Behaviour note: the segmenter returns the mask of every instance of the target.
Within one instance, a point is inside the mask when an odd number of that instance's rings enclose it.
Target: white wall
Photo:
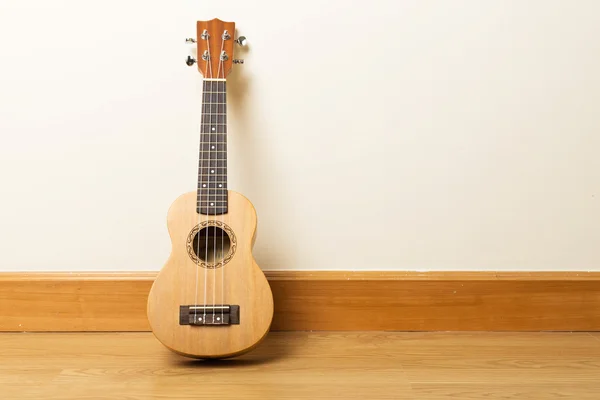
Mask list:
[[[0,270],[159,270],[171,251],[165,217],[169,205],[181,193],[195,190],[201,76],[183,63],[188,51],[183,39],[195,33],[195,20],[218,18],[236,22],[239,31],[250,39],[244,63],[230,77],[230,187],[251,199],[260,215],[255,255],[263,269],[534,270],[600,270],[600,2],[540,0],[518,1],[443,0],[299,1],[92,1],[4,0],[0,4]]]

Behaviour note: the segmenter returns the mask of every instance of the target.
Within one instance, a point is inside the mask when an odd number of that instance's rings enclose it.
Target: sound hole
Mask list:
[[[221,262],[228,255],[231,245],[231,241],[229,236],[225,230],[215,226],[209,226],[201,229],[195,236],[193,242],[193,251],[198,258],[211,266],[215,266]]]

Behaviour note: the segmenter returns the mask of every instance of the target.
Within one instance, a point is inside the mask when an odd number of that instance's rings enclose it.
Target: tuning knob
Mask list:
[[[241,36],[236,39],[235,40],[236,43],[241,46],[245,46],[247,43],[247,38],[245,36]]]
[[[193,38],[186,38],[185,41],[187,44],[192,43],[196,43],[196,40]]]
[[[244,64],[244,60],[242,59],[234,59],[232,60],[234,64]]]
[[[186,62],[187,65],[190,66],[194,65],[196,63],[196,59],[195,59],[190,56],[188,56]]]

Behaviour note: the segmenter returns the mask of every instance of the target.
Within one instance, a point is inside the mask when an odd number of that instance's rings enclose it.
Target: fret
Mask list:
[[[204,80],[203,83],[203,91],[225,92],[226,92],[226,88],[225,83],[227,83],[223,80],[221,81],[209,80]]]
[[[227,197],[216,198],[212,198],[205,196],[199,196],[197,199],[196,203],[198,204],[215,203],[211,205],[214,205],[221,206],[227,203],[228,201]]]
[[[205,199],[209,200],[212,199],[216,199],[218,202],[219,200],[220,199],[226,199],[228,198],[228,194],[227,193],[223,194],[219,194],[215,193],[216,194],[202,194],[196,197],[199,199]]]
[[[211,199],[218,200],[222,200],[227,201],[228,199],[228,195],[226,194],[222,196],[216,196],[213,194],[204,193],[197,196],[197,201],[206,200],[213,200]]]
[[[220,92],[222,93],[204,92],[203,95],[202,101],[206,103],[214,104],[219,103],[225,103],[226,101],[226,93]]]
[[[228,192],[227,188],[217,188],[213,186],[214,187],[206,188],[202,188],[202,190],[198,192],[197,197],[204,196],[205,196],[226,195]]]
[[[197,204],[197,208],[201,214],[206,215],[219,215],[226,214],[227,212],[227,206],[225,205],[218,205],[210,206],[209,204],[205,205]]]
[[[214,216],[226,214],[229,210],[225,207],[197,207],[197,211],[199,214],[206,215],[216,215]]]
[[[199,147],[199,151],[207,153],[208,152],[226,152],[227,144],[225,141],[209,142],[202,142],[202,140]]]
[[[226,213],[227,209],[227,205],[225,204],[214,204],[206,203],[208,204],[197,203],[196,208],[200,210],[202,214],[217,215],[223,214]],[[216,211],[219,210],[219,212]]]
[[[201,125],[201,133],[226,134],[227,132],[227,128],[225,124],[218,124],[204,123],[202,124]]]
[[[228,199],[228,190],[224,189],[219,189],[214,188],[210,189],[202,189],[197,196],[197,199]]]
[[[197,196],[197,204],[200,203],[207,203],[205,202],[214,203],[219,206],[224,204],[222,203],[227,203],[228,199],[228,196],[223,196],[219,197],[204,195],[201,195]]]
[[[227,169],[227,166],[210,165],[206,165],[206,163],[201,163],[198,167],[198,172],[201,173],[205,172],[208,169],[215,169],[215,171],[217,171],[221,173],[226,173]],[[215,160],[209,160],[213,161],[213,164],[217,164],[219,163],[215,163]],[[204,161],[210,161],[206,160]]]
[[[212,177],[206,177],[206,176],[198,180],[199,186],[201,189],[205,184],[208,185],[213,185],[213,188],[218,189],[223,189],[218,185],[222,185],[226,184],[225,180],[221,178],[217,179]]]
[[[224,133],[205,132],[201,132],[200,138],[200,142],[203,143],[213,143],[217,142],[224,143],[226,142],[226,134]]]
[[[209,191],[207,190],[219,191],[223,191],[227,189],[227,184],[226,182],[212,181],[204,181],[200,180],[199,179],[198,184],[199,190],[198,188],[199,193]]]
[[[200,165],[199,169],[199,173],[203,175],[213,175],[217,174],[218,175],[222,175],[226,176],[227,168],[225,167],[220,167],[222,168],[216,167],[201,167]]]
[[[198,191],[197,196],[213,196],[219,193],[227,193],[228,191],[224,182],[218,182],[199,182],[199,187]]]
[[[227,159],[222,158],[214,159],[210,159],[206,158],[208,159],[201,159],[199,163],[199,169],[202,168],[222,168],[220,167],[225,168],[227,167]]]
[[[210,163],[210,162],[225,161],[227,156],[227,153],[223,151],[218,152],[216,151],[203,151],[205,152],[200,151],[199,154],[200,161],[199,166],[210,166]],[[207,165],[203,164],[202,161],[207,161],[209,164]],[[225,167],[227,166],[222,166]]]
[[[213,104],[204,103],[202,106],[202,114],[207,114],[226,113],[226,103],[216,103],[218,104],[212,103]]]
[[[226,181],[222,179],[203,178],[198,180],[198,185],[199,189],[216,189],[214,190],[224,189],[226,185]]]
[[[197,203],[206,203],[206,202],[210,203],[214,203],[218,205],[220,205],[217,203],[222,203],[227,202],[227,197],[225,196],[220,198],[214,197],[202,196],[198,196],[197,201]]]
[[[227,165],[221,164],[218,163],[224,161],[224,159],[220,159],[204,157],[201,161],[198,166],[198,173],[205,173],[209,170],[215,170],[215,173],[219,172],[225,174],[227,170]],[[205,155],[206,157],[206,152]]]
[[[204,189],[197,195],[197,199],[204,198],[215,198],[215,196],[222,196],[227,197],[228,195],[228,190],[226,189]]]
[[[228,132],[213,132],[209,131],[207,132],[199,132],[201,133],[200,138],[200,142],[219,141],[225,142],[227,137],[226,134]]]
[[[211,123],[222,124],[226,124],[226,114],[222,113],[212,113],[212,114],[208,112],[206,113],[202,113],[201,116],[201,123],[204,124]]]
[[[222,152],[200,152],[199,156],[200,156],[201,161],[210,161],[208,162],[222,161],[226,160],[227,154],[228,153]],[[202,165],[204,164],[200,164],[198,165]]]
[[[200,202],[213,202],[220,203],[227,202],[228,198],[228,192],[224,190],[223,194],[211,194],[205,193],[207,194],[201,194],[197,196],[197,203]]]

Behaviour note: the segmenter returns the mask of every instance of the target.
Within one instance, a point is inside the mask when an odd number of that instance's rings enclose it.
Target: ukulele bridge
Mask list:
[[[239,310],[239,305],[182,305],[180,308],[179,321],[180,325],[207,326],[213,326],[236,325],[240,323]]]

